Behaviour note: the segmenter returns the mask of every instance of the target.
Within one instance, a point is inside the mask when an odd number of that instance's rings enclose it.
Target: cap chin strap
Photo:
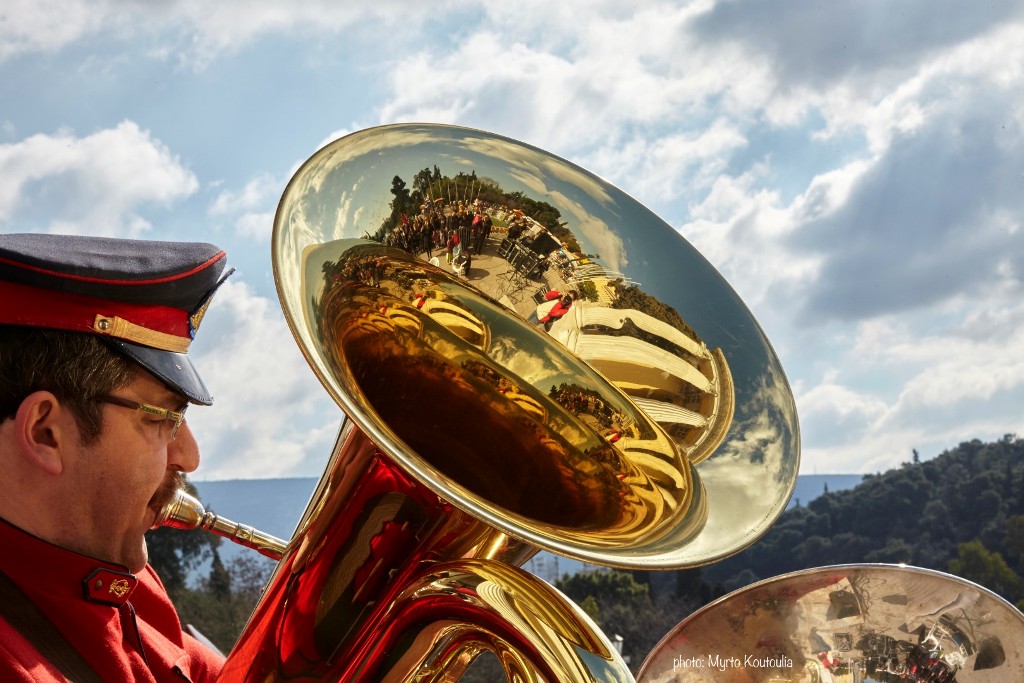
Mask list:
[[[101,334],[166,351],[181,353],[187,353],[192,339],[177,336],[150,329],[130,322],[116,316],[105,316],[97,313],[93,326],[93,330]]]

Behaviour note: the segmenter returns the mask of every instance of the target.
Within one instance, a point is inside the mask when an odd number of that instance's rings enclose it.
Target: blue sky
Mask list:
[[[197,479],[319,475],[341,416],[306,367],[281,316],[270,268],[269,239],[275,206],[292,171],[324,142],[359,128],[405,120],[451,123],[489,130],[550,150],[607,178],[658,213],[701,251],[739,291],[774,343],[796,394],[801,417],[804,472],[875,472],[910,459],[912,448],[928,458],[963,440],[1024,433],[1024,6],[1017,0],[970,3],[929,0],[614,2],[424,3],[382,0],[375,3],[13,0],[0,10],[0,229],[212,241],[226,248],[239,272],[217,296],[193,352],[218,401],[214,408],[189,413],[205,457]]]

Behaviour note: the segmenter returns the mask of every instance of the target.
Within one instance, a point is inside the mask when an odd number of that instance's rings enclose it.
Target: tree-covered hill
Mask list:
[[[874,562],[903,563],[955,573],[980,583],[1016,603],[1024,597],[1020,576],[1024,573],[1024,441],[1011,434],[995,442],[969,441],[928,461],[920,462],[915,453],[913,461],[883,474],[867,475],[856,488],[822,495],[805,506],[789,509],[761,540],[738,555],[704,570],[707,579],[723,582],[730,589],[779,574],[829,564]]]

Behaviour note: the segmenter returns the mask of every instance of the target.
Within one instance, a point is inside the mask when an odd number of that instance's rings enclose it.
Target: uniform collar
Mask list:
[[[0,568],[27,593],[45,593],[68,600],[85,600],[106,605],[119,606],[127,602],[138,584],[138,579],[122,565],[106,562],[59,547],[24,531],[0,518],[0,545],[4,550]]]

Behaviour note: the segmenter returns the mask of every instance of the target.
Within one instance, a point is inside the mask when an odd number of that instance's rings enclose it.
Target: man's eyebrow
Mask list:
[[[187,398],[180,394],[170,390],[165,390],[156,400],[158,406],[172,406],[167,409],[177,412],[181,412],[188,406],[189,402]]]
[[[176,412],[183,412],[191,402],[186,397],[176,392],[172,392],[169,397],[170,405],[174,406],[172,409]]]

